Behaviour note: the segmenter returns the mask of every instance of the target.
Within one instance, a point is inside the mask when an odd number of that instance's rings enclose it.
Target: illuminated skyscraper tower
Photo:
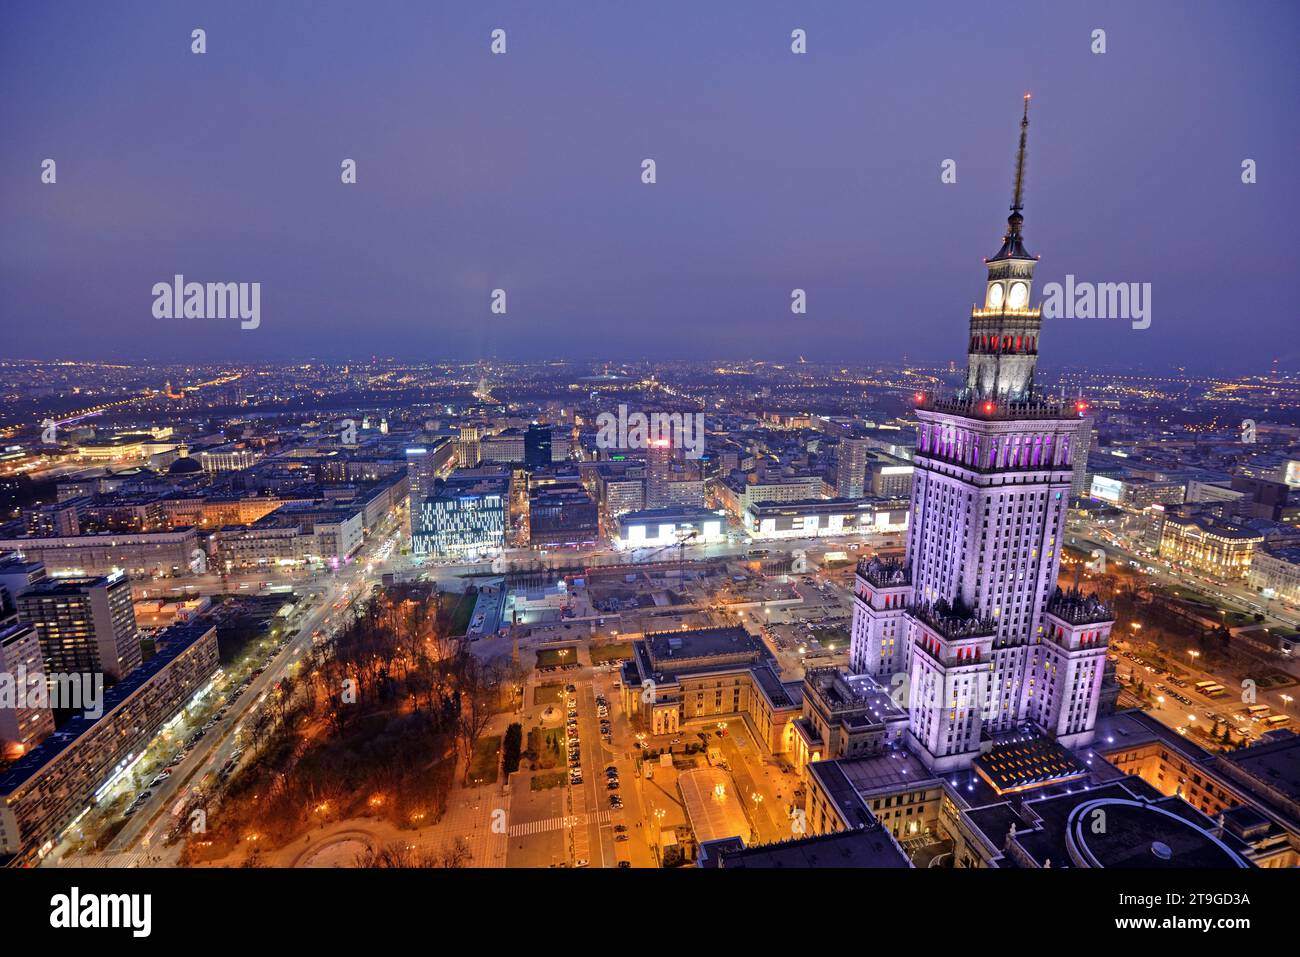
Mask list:
[[[1074,466],[1072,451],[1082,424],[1078,406],[1054,401],[1033,388],[1041,312],[1029,303],[1036,258],[1026,253],[1021,235],[1028,103],[1027,96],[1017,156],[1013,204],[1001,250],[989,262],[985,305],[972,309],[966,386],[951,396],[916,395],[918,430],[906,558],[900,565],[864,564],[856,579],[852,666],[906,688],[910,719],[909,743],[929,766],[941,770],[964,766],[979,753],[981,740],[1031,721],[1069,746],[1086,741],[1094,724],[1111,621],[1108,610],[1092,599],[1057,592],[1056,583]]]
[[[668,487],[671,477],[672,464],[674,460],[674,451],[671,440],[666,437],[659,437],[648,440],[646,454],[646,487],[645,504],[647,509],[663,508],[670,504]]]

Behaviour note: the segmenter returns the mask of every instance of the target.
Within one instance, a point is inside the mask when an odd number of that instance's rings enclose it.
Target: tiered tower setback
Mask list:
[[[1036,258],[1026,253],[1022,235],[1028,96],[1020,126],[1013,200],[1002,247],[989,261],[985,305],[972,310],[966,386],[953,396],[917,395],[915,467],[906,555],[903,563],[863,562],[857,577],[850,663],[853,669],[890,683],[909,708],[909,745],[935,771],[963,767],[980,753],[981,742],[1031,724],[1070,747],[1087,741],[1094,725],[1112,613],[1105,605],[1083,595],[1060,595],[1056,584],[1081,428],[1080,406],[1056,401],[1034,389],[1041,312],[1029,304]]]

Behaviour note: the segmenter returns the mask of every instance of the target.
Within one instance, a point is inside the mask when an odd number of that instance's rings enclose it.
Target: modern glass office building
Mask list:
[[[509,483],[508,477],[457,477],[454,473],[449,479],[436,481],[429,494],[421,499],[412,498],[412,551],[417,555],[460,557],[498,550],[504,547],[505,516]]]

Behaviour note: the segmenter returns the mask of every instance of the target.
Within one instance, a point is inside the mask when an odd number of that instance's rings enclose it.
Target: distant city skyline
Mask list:
[[[1136,9],[982,9],[948,3],[892,12],[887,33],[868,9],[842,2],[804,11],[761,2],[734,10],[667,4],[650,19],[625,7],[541,12],[518,4],[437,7],[394,4],[361,22],[343,6],[313,5],[310,16],[238,2],[216,10],[87,8],[71,21],[34,7],[0,15],[0,73],[8,108],[0,155],[0,305],[7,320],[0,358],[269,362],[361,360],[373,355],[412,361],[753,359],[960,365],[969,307],[983,297],[981,255],[994,255],[1006,222],[1021,94],[1034,93],[1024,215],[1026,246],[1041,257],[1035,302],[1050,282],[1151,283],[1151,327],[1140,330],[1126,320],[1044,319],[1047,368],[1174,368],[1244,374],[1300,367],[1293,325],[1300,280],[1294,268],[1300,189],[1292,169],[1300,140],[1292,45],[1300,16],[1291,4],[1257,4],[1245,18],[1233,7],[1151,3]],[[261,283],[261,323],[242,331],[237,320],[155,319],[151,289],[179,274],[198,282]],[[492,29],[507,30],[508,52],[490,53]],[[193,28],[206,30],[207,53],[190,53]],[[792,29],[807,31],[807,54],[791,52]],[[357,184],[339,181],[344,159],[357,161]],[[493,289],[506,290],[506,315],[490,312]],[[790,312],[793,289],[806,291],[807,314]],[[641,183],[644,158],[656,160],[657,183]],[[56,183],[40,182],[45,158],[57,161]],[[1242,162],[1255,161],[1258,182],[1242,183]],[[1106,53],[1092,52],[1097,28],[1106,30]],[[955,182],[942,182],[945,160],[955,162]]]

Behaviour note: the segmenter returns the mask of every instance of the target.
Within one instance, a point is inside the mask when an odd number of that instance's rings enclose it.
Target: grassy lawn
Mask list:
[[[534,705],[560,703],[564,696],[564,685],[557,683],[546,683],[534,687]]]
[[[498,776],[499,754],[501,743],[501,736],[481,737],[475,747],[469,773],[469,779],[471,783],[477,783],[488,784],[496,782]]]
[[[445,601],[455,600],[456,604],[451,608],[450,617],[450,624],[451,634],[457,636],[466,634],[477,598],[476,594],[467,594],[459,596],[448,594],[441,597]]]
[[[631,642],[619,642],[599,645],[590,646],[590,654],[593,664],[616,660],[620,661],[630,659],[633,653],[633,647]]]
[[[549,648],[538,650],[537,667],[557,667],[565,665],[574,665],[577,661],[577,645],[572,645],[554,648]]]
[[[530,790],[537,791],[553,788],[564,784],[567,776],[565,772],[562,771],[558,772],[548,772],[535,774],[531,777],[530,784]]]
[[[849,634],[846,629],[836,626],[816,626],[810,632],[824,647],[833,643],[837,651],[848,647],[849,641]]]

